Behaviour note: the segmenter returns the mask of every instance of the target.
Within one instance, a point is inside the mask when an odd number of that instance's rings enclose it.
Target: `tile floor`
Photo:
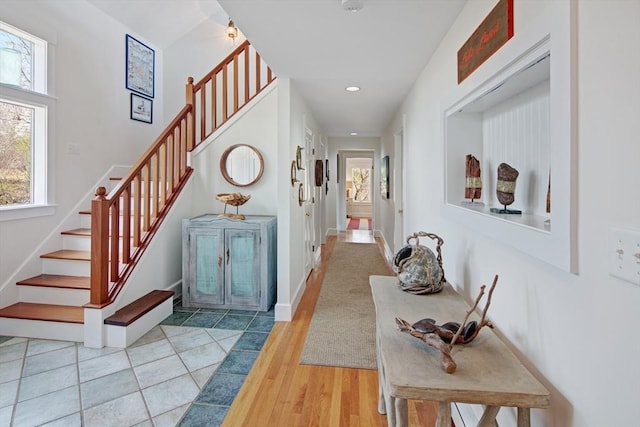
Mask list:
[[[174,313],[127,349],[108,348],[98,349],[86,348],[80,343],[10,337],[0,337],[0,427],[50,426],[70,427],[117,426],[216,426],[220,424],[258,355],[274,324],[273,312],[255,312],[182,308],[178,299],[174,305]]]

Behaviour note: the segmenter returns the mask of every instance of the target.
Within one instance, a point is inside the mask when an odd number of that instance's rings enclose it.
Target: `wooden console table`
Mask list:
[[[483,404],[486,408],[477,426],[482,427],[495,425],[495,417],[502,406],[518,408],[518,427],[528,427],[530,423],[530,408],[545,408],[549,406],[550,393],[522,364],[518,359],[490,328],[483,328],[471,344],[454,346],[452,353],[458,369],[452,374],[448,374],[440,368],[440,352],[406,333],[400,332],[395,322],[396,316],[412,323],[424,318],[433,318],[439,324],[451,321],[461,322],[470,307],[448,283],[441,293],[429,295],[414,295],[400,290],[396,277],[382,276],[369,276],[376,312],[377,358],[380,389],[379,412],[387,415],[389,427],[408,427],[407,400],[429,400],[438,402],[438,414],[436,427],[451,427],[451,402]],[[470,319],[480,320],[473,313]]]

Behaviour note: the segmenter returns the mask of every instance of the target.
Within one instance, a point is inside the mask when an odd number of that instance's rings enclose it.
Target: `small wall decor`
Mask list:
[[[302,162],[302,148],[301,146],[297,146],[296,151],[296,166],[298,170],[304,170],[304,168]]]
[[[152,114],[153,100],[131,93],[130,110],[130,117],[131,119],[147,123],[152,123]]]
[[[457,52],[458,66],[458,82],[459,84],[506,43],[514,34],[514,4],[513,0],[499,0],[497,4],[463,45]]]
[[[225,180],[234,186],[243,187],[249,186],[259,181],[263,174],[264,170],[264,160],[259,150],[252,146],[247,144],[234,144],[227,148],[222,155],[220,161],[220,170]]]
[[[291,186],[294,187],[296,182],[300,182],[299,181],[297,178],[297,171],[296,162],[294,159],[291,163],[290,178],[291,182]]]
[[[152,98],[154,97],[154,65],[155,53],[153,49],[127,34],[126,37],[126,88],[130,90]]]
[[[298,190],[298,202],[299,206],[302,206],[304,201],[304,188],[303,183],[299,183]]]
[[[389,199],[389,156],[385,156],[381,159],[380,176],[381,174],[380,181],[380,189],[382,198]]]
[[[329,169],[329,160],[327,159],[325,159],[325,173],[326,181],[329,181],[330,176]]]
[[[324,177],[324,164],[323,160],[316,160],[315,163],[315,185],[319,187],[321,187],[323,183]]]

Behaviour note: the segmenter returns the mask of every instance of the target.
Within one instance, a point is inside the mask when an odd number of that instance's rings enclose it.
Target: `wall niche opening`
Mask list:
[[[568,77],[558,74],[569,60],[552,53],[550,39],[546,37],[508,65],[444,110],[444,209],[447,217],[457,221],[477,232],[493,238],[568,271],[575,272],[572,257],[572,231],[571,204],[572,196],[571,169],[571,130],[570,88],[561,82]],[[498,175],[498,166],[505,162],[520,173],[515,181],[514,201],[505,208],[519,213],[500,213],[505,207],[498,199],[496,188],[504,189],[505,182]],[[467,155],[474,155],[480,168],[480,177],[470,177],[467,168]],[[481,193],[469,191],[468,187],[476,187],[481,184]]]

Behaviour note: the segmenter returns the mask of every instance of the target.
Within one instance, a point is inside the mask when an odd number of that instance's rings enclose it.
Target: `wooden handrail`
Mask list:
[[[264,64],[257,52],[253,55],[253,66],[250,53],[252,48],[249,42],[245,41],[195,85],[189,76],[186,87],[186,105],[148,149],[113,190],[107,196],[105,187],[99,187],[91,206],[91,279],[90,302],[85,307],[101,308],[114,302],[144,251],[193,172],[192,168],[187,165],[187,154],[205,140],[275,79],[269,67]],[[250,73],[255,73],[255,86],[250,85]],[[261,75],[264,71],[266,83],[261,85]]]
[[[248,103],[271,83],[275,78],[271,70],[253,48],[247,40],[240,45],[207,74],[194,85],[193,78],[189,78],[186,86],[187,102],[192,104],[194,108],[194,117],[199,118],[199,125],[195,127],[194,148],[209,137],[214,132]],[[256,79],[251,79],[252,73]]]

